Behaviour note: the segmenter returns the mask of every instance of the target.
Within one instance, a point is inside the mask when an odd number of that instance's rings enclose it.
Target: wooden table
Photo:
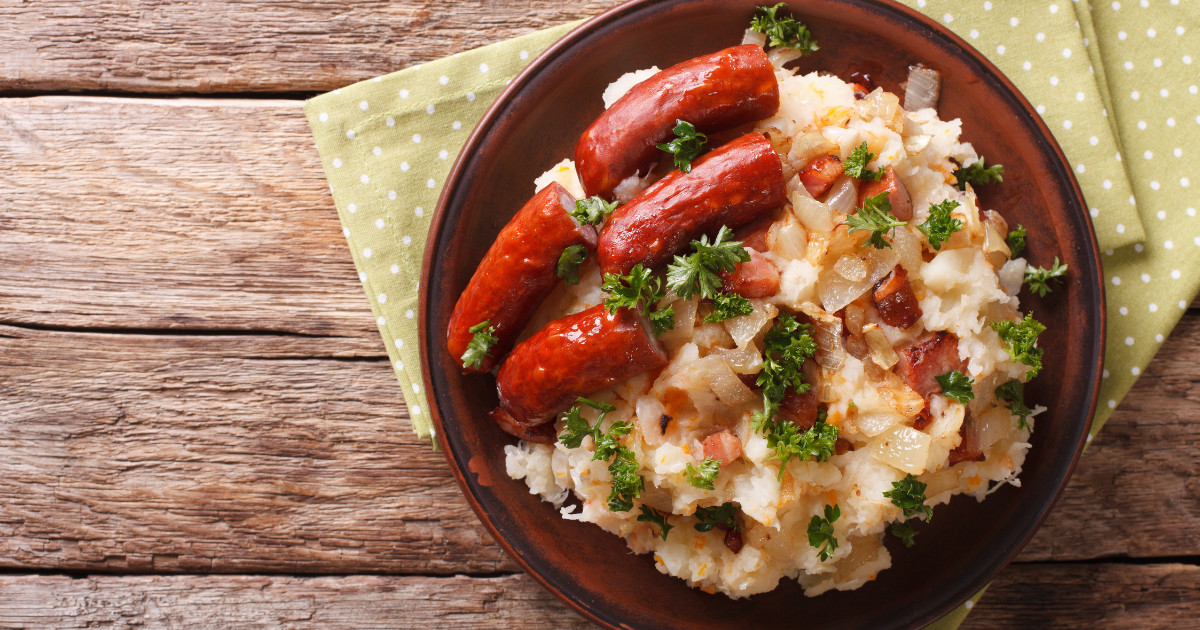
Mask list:
[[[252,0],[238,3],[87,0],[0,1],[0,465],[0,627],[179,626],[443,627],[582,626],[585,622],[524,575],[487,535],[461,497],[441,456],[411,436],[402,399],[350,260],[301,107],[304,98],[351,82],[602,11],[615,1],[593,0],[568,7],[556,0],[295,2]],[[1057,508],[1015,564],[1002,573],[966,627],[1194,627],[1200,617],[1200,511],[1197,455],[1200,438],[1200,311],[1192,309],[1084,458]]]

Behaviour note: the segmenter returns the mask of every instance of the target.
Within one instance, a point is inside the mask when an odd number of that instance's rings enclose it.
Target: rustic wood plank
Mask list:
[[[147,572],[495,572],[515,568],[468,510],[441,457],[411,436],[392,373],[384,360],[338,360],[371,351],[364,339],[357,347],[331,346],[326,340],[301,337],[135,335],[68,333],[0,327],[0,567]],[[1075,560],[1112,556],[1200,556],[1200,513],[1179,498],[1196,496],[1195,444],[1200,441],[1200,424],[1193,422],[1200,381],[1192,358],[1200,351],[1200,316],[1190,316],[1083,459],[1067,492],[1021,559]]]
[[[279,0],[173,2],[162,0],[45,0],[34,3],[0,2],[0,82],[0,90],[151,92],[155,93],[310,92],[325,91],[357,81],[573,20],[591,17],[617,4],[621,0],[592,0],[566,3],[555,0],[460,0],[453,2],[422,0],[368,0],[350,3],[337,0],[298,2]]]
[[[313,627],[330,629],[408,627],[503,628],[584,628],[592,626],[524,574],[490,577],[357,576],[308,578],[253,576],[91,576],[83,579],[38,575],[0,575],[0,627],[50,629],[84,628],[99,625],[110,628],[173,627]],[[1015,564],[1001,574],[962,627],[966,630],[1021,628],[1065,628],[1098,627],[1139,629],[1193,627],[1200,616],[1200,566],[1175,564],[1133,565],[1115,564]]]
[[[440,455],[413,437],[398,388],[386,359],[345,361],[311,358],[328,354],[328,340],[298,337],[127,335],[44,332],[0,326],[0,566],[147,572],[491,572],[516,568],[469,510]],[[351,355],[368,350],[362,345],[338,350]]]
[[[24,99],[0,99],[0,247],[0,322],[76,327],[268,330],[320,335],[379,339],[356,275],[299,101],[155,100],[70,97]]]

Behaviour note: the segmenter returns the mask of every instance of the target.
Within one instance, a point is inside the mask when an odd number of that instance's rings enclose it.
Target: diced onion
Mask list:
[[[818,281],[817,290],[824,310],[830,313],[837,312],[856,299],[894,268],[898,261],[898,255],[892,247],[879,250],[871,249],[861,249],[853,255],[861,257],[867,269],[867,273],[859,281],[852,281],[835,272],[829,271],[822,273]]]
[[[845,214],[850,214],[855,208],[857,204],[857,192],[853,178],[842,174],[835,182],[825,199],[825,204],[833,210]]]
[[[918,274],[923,260],[921,253],[921,240],[906,227],[901,227],[894,230],[891,236],[891,243],[898,256],[898,262],[911,276]]]
[[[834,222],[832,212],[829,206],[816,200],[804,193],[796,192],[791,196],[792,206],[792,212],[796,217],[808,230],[823,233],[831,231],[834,226]]]
[[[709,388],[721,402],[727,405],[739,405],[755,401],[758,397],[738,377],[726,362],[718,356],[711,355],[694,362],[688,372],[689,379],[695,388]]]
[[[926,108],[936,109],[940,94],[940,72],[920,65],[910,66],[905,93],[904,107],[909,111],[914,111]]]
[[[797,171],[806,166],[816,158],[825,155],[836,154],[840,151],[838,145],[827,139],[821,134],[817,132],[810,132],[802,135],[794,140],[787,155],[787,160],[792,166]]]
[[[873,361],[883,369],[890,369],[899,361],[894,349],[884,333],[877,324],[869,324],[863,328],[863,335],[870,350],[870,355]]]
[[[743,37],[742,44],[754,44],[760,46],[765,46],[767,41],[766,36],[764,33],[750,29],[746,29]]]
[[[855,106],[860,116],[864,121],[868,121],[876,117],[880,118],[889,129],[898,133],[903,129],[904,116],[897,97],[892,93],[883,91],[882,88],[878,88],[862,99],[855,102]]]
[[[813,338],[819,349],[814,357],[815,362],[822,367],[835,370],[841,367],[845,360],[845,351],[842,340],[842,320],[836,316],[807,305],[802,307],[802,311],[812,320],[813,328]]]
[[[682,343],[692,338],[699,301],[697,297],[688,300],[678,299],[672,303],[675,315],[674,327],[658,338],[666,344]]]
[[[777,307],[767,304],[751,302],[756,304],[754,309],[750,314],[725,320],[722,323],[737,347],[744,348],[753,341],[758,334],[778,313]]]
[[[852,282],[858,282],[866,278],[867,268],[866,264],[861,257],[850,255],[843,255],[834,263],[833,270],[843,278]]]
[[[802,50],[785,47],[776,47],[768,50],[767,55],[770,62],[778,68],[783,68],[785,64],[789,63],[799,58],[804,54]]]
[[[909,474],[918,475],[924,472],[931,438],[924,433],[905,425],[894,427],[873,438],[868,446],[876,459]]]
[[[904,421],[905,417],[895,413],[883,412],[870,412],[868,413],[859,413],[854,416],[854,422],[860,432],[870,437],[876,436]]]
[[[807,249],[807,233],[796,217],[791,214],[785,214],[783,219],[774,223],[769,230],[767,236],[767,245],[770,250],[784,256],[794,259],[804,259]]]
[[[721,348],[714,350],[713,354],[724,360],[735,373],[742,374],[755,374],[761,371],[763,360],[762,355],[754,344],[748,344],[745,348]]]
[[[1007,408],[997,407],[971,420],[972,426],[967,429],[976,431],[976,444],[985,452],[1001,439],[1009,435],[1016,424]]]

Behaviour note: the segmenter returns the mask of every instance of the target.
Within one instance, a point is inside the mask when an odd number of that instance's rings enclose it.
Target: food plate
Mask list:
[[[424,379],[439,442],[468,501],[496,540],[536,579],[591,620],[609,627],[682,628],[789,626],[856,628],[917,627],[933,621],[979,590],[1022,549],[1061,492],[1079,455],[1095,408],[1104,342],[1104,302],[1097,245],[1082,196],[1060,148],[1028,102],[992,64],[943,27],[902,5],[854,0],[807,0],[790,8],[811,29],[822,49],[794,64],[802,71],[823,70],[845,77],[864,70],[885,90],[899,93],[909,65],[921,62],[940,71],[943,78],[939,115],[963,120],[963,137],[992,162],[1005,164],[1004,184],[980,191],[981,203],[1029,229],[1027,257],[1041,266],[1057,255],[1071,267],[1070,282],[1045,299],[1022,297],[1023,307],[1047,325],[1044,375],[1027,385],[1026,399],[1045,405],[1018,488],[1003,487],[981,504],[962,497],[939,509],[937,519],[922,528],[920,543],[911,549],[889,542],[894,565],[861,589],[806,598],[794,582],[784,581],[775,591],[739,600],[707,594],[657,571],[650,557],[630,554],[623,540],[589,524],[560,519],[554,508],[506,475],[503,445],[515,442],[486,416],[498,401],[491,375],[463,376],[445,349],[445,330],[456,300],[498,232],[532,194],[534,177],[573,152],[578,136],[602,110],[600,95],[607,84],[626,72],[655,65],[662,67],[739,43],[756,5],[752,0],[636,0],[593,19],[548,49],[511,83],[472,133],[447,181],[435,215],[422,272],[419,320]]]

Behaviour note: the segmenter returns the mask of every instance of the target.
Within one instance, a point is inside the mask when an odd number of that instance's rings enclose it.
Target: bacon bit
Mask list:
[[[711,434],[702,441],[704,457],[718,460],[722,469],[737,460],[742,455],[742,444],[738,438],[727,429]]]
[[[816,386],[812,384],[806,394],[797,394],[794,389],[788,388],[780,404],[781,408],[793,416],[792,421],[800,430],[807,430],[815,424],[819,412],[818,407],[819,402],[816,391]]]
[[[858,207],[862,207],[866,197],[872,197],[888,191],[892,214],[902,221],[906,221],[912,218],[912,207],[911,198],[904,184],[895,174],[892,165],[887,165],[882,180],[866,182],[860,187],[858,197]]]
[[[743,546],[743,540],[740,532],[731,528],[725,528],[725,532],[723,540],[724,544],[731,552],[735,554],[739,553]]]
[[[812,197],[817,198],[828,192],[838,178],[844,171],[844,166],[837,155],[825,155],[816,158],[797,173],[800,181]]]
[[[940,386],[936,381],[936,377],[954,370],[965,371],[964,362],[959,358],[957,337],[944,331],[940,331],[926,340],[912,344],[899,352],[899,361],[895,367],[896,372],[914,392],[927,399],[930,395],[940,392]]]
[[[735,239],[741,241],[745,247],[762,252],[768,251],[767,238],[770,229],[776,218],[773,213],[768,213],[736,229],[734,233]]]
[[[733,271],[720,273],[723,291],[732,292],[747,298],[763,298],[775,295],[779,291],[780,279],[780,272],[768,259],[754,250],[750,250],[750,260],[736,265]]]
[[[835,455],[841,455],[845,453],[854,451],[855,449],[853,443],[846,439],[838,437],[835,443]]]
[[[914,294],[909,280],[907,271],[899,264],[894,269],[876,284],[872,293],[872,297],[880,316],[884,323],[899,328],[908,328],[915,324],[922,316],[922,311]]]
[[[662,414],[660,418],[660,434],[664,435],[670,423],[673,419],[670,415]]]

